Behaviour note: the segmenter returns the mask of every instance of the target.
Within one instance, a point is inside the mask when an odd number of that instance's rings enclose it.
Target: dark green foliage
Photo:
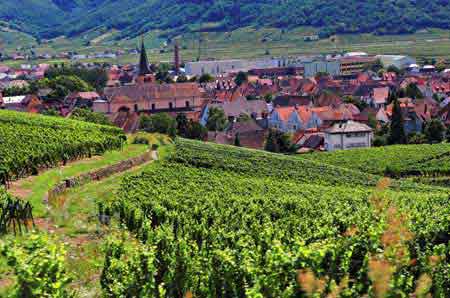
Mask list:
[[[101,67],[98,67],[90,69],[80,66],[65,66],[63,67],[52,67],[48,70],[47,70],[45,75],[48,79],[52,80],[59,76],[75,76],[79,78],[85,82],[90,86],[98,91],[102,91],[108,81],[108,77],[105,69]],[[82,91],[81,89],[76,91]]]
[[[14,96],[18,96],[30,94],[31,90],[31,88],[27,86],[28,87],[24,87],[12,86],[14,87],[10,87],[3,90],[3,96],[5,97]]]
[[[16,234],[22,233],[26,231],[31,227],[34,227],[34,221],[32,213],[32,207],[30,203],[14,198],[10,195],[2,188],[0,186],[0,235],[5,234],[12,232]]]
[[[189,121],[184,113],[179,113],[176,118],[177,126],[177,134],[183,137],[191,139],[195,139],[202,140],[206,138],[208,130],[203,126],[197,122],[192,121],[192,119],[190,120]]]
[[[41,114],[48,116],[52,116],[56,117],[61,116],[59,112],[53,108],[51,108],[44,110]]]
[[[390,129],[388,139],[388,143],[391,144],[406,144],[406,137],[404,129],[404,121],[400,105],[398,99],[394,99],[393,103],[392,120],[391,118]]]
[[[211,107],[209,110],[208,119],[206,125],[207,129],[210,131],[222,131],[226,128],[228,121],[223,109],[216,107]]]
[[[446,133],[446,138],[447,142],[449,142],[450,144],[450,125],[448,128],[447,126]]]
[[[427,141],[427,137],[425,134],[421,133],[412,133],[408,135],[408,144],[425,144]]]
[[[438,119],[432,119],[425,124],[424,133],[429,143],[439,143],[443,141],[444,137],[445,128],[441,121]]]
[[[417,88],[417,84],[411,83],[406,87],[405,92],[406,97],[409,97],[413,99],[420,99],[424,97],[422,93],[418,87]]]
[[[185,75],[181,75],[177,77],[177,83],[181,83],[188,82],[188,79]]]
[[[75,108],[72,112],[70,118],[77,120],[88,122],[105,125],[113,125],[109,118],[105,116],[105,114],[94,112],[88,109],[84,108]]]
[[[291,141],[291,137],[290,135],[274,129],[270,129],[267,137],[265,145],[265,150],[270,152],[281,153],[285,153],[290,152],[294,149],[293,148]]]
[[[237,86],[241,86],[243,83],[248,81],[248,77],[247,73],[241,71],[236,75],[235,80],[235,82]]]
[[[49,78],[45,78],[33,83],[31,87],[34,91],[43,88],[49,88],[53,91],[49,94],[48,98],[53,99],[57,99],[62,100],[68,95],[73,92],[79,92],[92,91],[93,87],[79,77],[75,75],[59,75]]]
[[[385,136],[375,136],[373,140],[373,144],[371,144],[375,147],[379,147],[387,145],[387,140]]]
[[[214,78],[209,74],[202,74],[204,75],[200,76],[199,81],[198,79],[199,83],[206,83],[214,81]]]
[[[270,1],[266,0],[246,0],[190,1],[168,0],[164,1],[136,0],[125,1],[115,0],[69,1],[25,0],[17,2],[4,0],[0,9],[0,20],[7,20],[16,28],[43,38],[65,35],[74,36],[98,27],[115,28],[121,30],[121,37],[136,36],[153,29],[171,29],[175,32],[186,31],[193,25],[215,22],[217,30],[228,30],[251,25],[283,28],[288,29],[301,26],[312,26],[320,29],[319,36],[325,38],[337,33],[371,32],[378,34],[395,34],[410,33],[422,28],[434,27],[446,29],[450,27],[450,7],[446,0],[415,1],[345,0],[331,2],[326,0],[313,1],[283,0]],[[55,2],[64,4],[58,6]]]
[[[240,138],[239,133],[236,133],[234,141],[234,145],[238,147],[241,147]]]
[[[159,113],[149,116],[145,115],[141,116],[140,123],[140,128],[148,132],[156,132],[166,134],[173,133],[173,129],[177,130],[176,129],[176,120],[167,113]]]

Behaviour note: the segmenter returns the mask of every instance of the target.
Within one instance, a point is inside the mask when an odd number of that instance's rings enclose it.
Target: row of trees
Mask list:
[[[405,125],[404,116],[398,99],[394,97],[393,100],[393,107],[391,121],[389,126],[383,126],[377,131],[377,135],[374,140],[374,145],[379,146],[399,144],[412,144],[435,143],[440,143],[446,138],[450,143],[450,127],[446,129],[446,128],[440,119],[432,119],[424,123],[422,132],[418,133],[412,133],[407,135],[405,131]]]
[[[180,136],[191,139],[196,139],[203,140],[206,138],[208,130],[203,126],[197,122],[187,118],[186,114],[182,113],[178,114],[176,118],[173,117],[166,113],[159,113],[152,115],[145,115],[141,116],[140,121],[140,129],[152,133],[159,133],[166,134],[172,137]]]

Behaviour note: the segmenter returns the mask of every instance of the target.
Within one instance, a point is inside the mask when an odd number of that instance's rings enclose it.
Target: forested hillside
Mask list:
[[[432,27],[445,29],[450,27],[450,11],[449,0],[414,1],[402,0],[391,1],[383,0],[342,0],[338,1],[318,0],[196,0],[131,0],[127,1],[111,0],[22,0],[20,1],[4,1],[0,7],[0,20],[5,20],[22,30],[40,37],[52,37],[64,34],[72,36],[100,26],[122,30],[123,36],[134,36],[153,29],[171,29],[174,33],[191,30],[207,23],[212,30],[229,30],[250,25],[257,26],[287,28],[303,26],[317,27],[324,36],[334,33],[352,33],[369,32],[381,34],[411,33],[422,28]]]

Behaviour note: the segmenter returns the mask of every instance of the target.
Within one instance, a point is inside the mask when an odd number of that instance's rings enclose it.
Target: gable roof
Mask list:
[[[327,133],[334,134],[344,133],[363,132],[372,132],[372,128],[367,125],[362,123],[349,120],[349,121],[342,123],[336,123],[330,128],[326,130]]]
[[[128,85],[117,87],[108,87],[104,89],[104,94],[109,101],[110,101],[118,97],[126,97],[133,101],[144,100],[153,100],[157,99],[162,100],[171,100],[177,98],[189,98],[202,97],[202,91],[196,83],[184,83],[168,84],[146,83],[143,84]]]

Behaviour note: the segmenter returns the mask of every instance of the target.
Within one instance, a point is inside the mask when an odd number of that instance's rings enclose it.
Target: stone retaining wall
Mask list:
[[[104,179],[117,173],[123,172],[128,170],[132,168],[143,164],[152,160],[156,156],[152,151],[148,151],[148,152],[136,157],[125,160],[113,165],[108,166],[77,176],[68,178],[62,181],[52,188],[48,192],[47,200],[50,201],[54,198],[58,197],[68,189],[81,186],[94,181],[99,181]]]

